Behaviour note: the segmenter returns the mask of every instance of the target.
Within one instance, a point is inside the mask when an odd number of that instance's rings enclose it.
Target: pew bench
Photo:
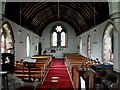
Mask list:
[[[72,77],[72,68],[74,65],[88,67],[93,67],[91,66],[96,65],[100,64],[98,63],[94,60],[88,58],[78,54],[69,54],[65,55],[66,64],[69,72]]]
[[[75,90],[82,90],[82,85],[81,87],[82,83],[81,81],[82,81],[81,79],[82,77],[85,83],[85,86],[83,87],[87,88],[84,90],[94,90],[95,86],[95,78],[96,72],[90,68],[86,68],[86,67],[83,68],[79,66],[75,65],[74,67],[73,65],[72,72],[73,73],[72,78]]]
[[[18,77],[23,79],[23,80],[27,78],[28,78],[30,81],[32,77],[34,79],[34,81],[37,77],[41,82],[45,76],[45,73],[47,73],[40,68],[31,68],[29,73],[29,70],[27,68],[23,69],[25,68],[21,69],[16,69],[15,71],[15,75]]]
[[[45,67],[45,63],[39,63],[41,62],[37,63],[39,62],[36,63],[31,65],[33,67],[30,67],[26,64],[28,63],[22,64],[24,65],[20,64],[22,65],[16,65],[15,68],[14,72],[15,70],[15,75],[18,77],[23,78],[21,79],[27,78],[32,79],[30,78],[35,78],[33,79],[38,78],[40,80],[41,78],[41,82],[45,76],[47,71],[46,72],[47,69]]]

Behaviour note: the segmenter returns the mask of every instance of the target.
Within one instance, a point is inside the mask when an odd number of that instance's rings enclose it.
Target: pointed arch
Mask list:
[[[109,62],[113,63],[113,59],[114,47],[114,32],[115,28],[113,24],[110,22],[108,22],[104,30],[103,36],[102,39],[102,54],[103,62],[108,63]]]
[[[51,46],[54,47],[62,47],[63,48],[67,46],[67,37],[66,39],[67,36],[65,28],[64,29],[63,25],[59,24],[57,24],[54,26],[53,27],[51,31]]]
[[[10,26],[9,22],[6,22],[2,24],[2,28],[0,29],[2,33],[1,39],[2,43],[1,41],[1,47],[2,45],[1,50],[2,50],[1,53],[14,53],[15,49],[14,51],[15,47],[14,43],[15,45],[14,35],[11,25]]]

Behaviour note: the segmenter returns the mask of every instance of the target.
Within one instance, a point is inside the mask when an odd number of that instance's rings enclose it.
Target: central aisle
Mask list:
[[[63,59],[55,59],[53,60],[48,73],[43,84],[44,85],[38,86],[37,90],[38,89],[50,89],[50,88],[54,89],[65,90],[66,89],[73,90],[73,88],[69,75],[67,70]]]

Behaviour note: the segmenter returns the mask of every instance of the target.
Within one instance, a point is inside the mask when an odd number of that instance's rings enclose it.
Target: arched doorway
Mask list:
[[[113,63],[113,55],[114,51],[113,46],[114,40],[113,42],[114,38],[113,31],[114,30],[114,26],[110,23],[109,22],[106,26],[103,36],[103,40],[102,38],[103,42],[103,62],[106,63],[111,63],[109,62]]]

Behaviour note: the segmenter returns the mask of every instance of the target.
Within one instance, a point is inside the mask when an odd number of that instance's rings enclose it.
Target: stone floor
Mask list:
[[[36,87],[36,86],[40,85],[39,79],[38,81],[37,79],[33,82],[25,82],[21,79],[15,76],[15,74],[8,74],[7,78],[8,76],[8,81],[4,79],[2,81],[2,88],[3,86],[2,90],[16,90],[21,87],[26,86],[32,86]]]

